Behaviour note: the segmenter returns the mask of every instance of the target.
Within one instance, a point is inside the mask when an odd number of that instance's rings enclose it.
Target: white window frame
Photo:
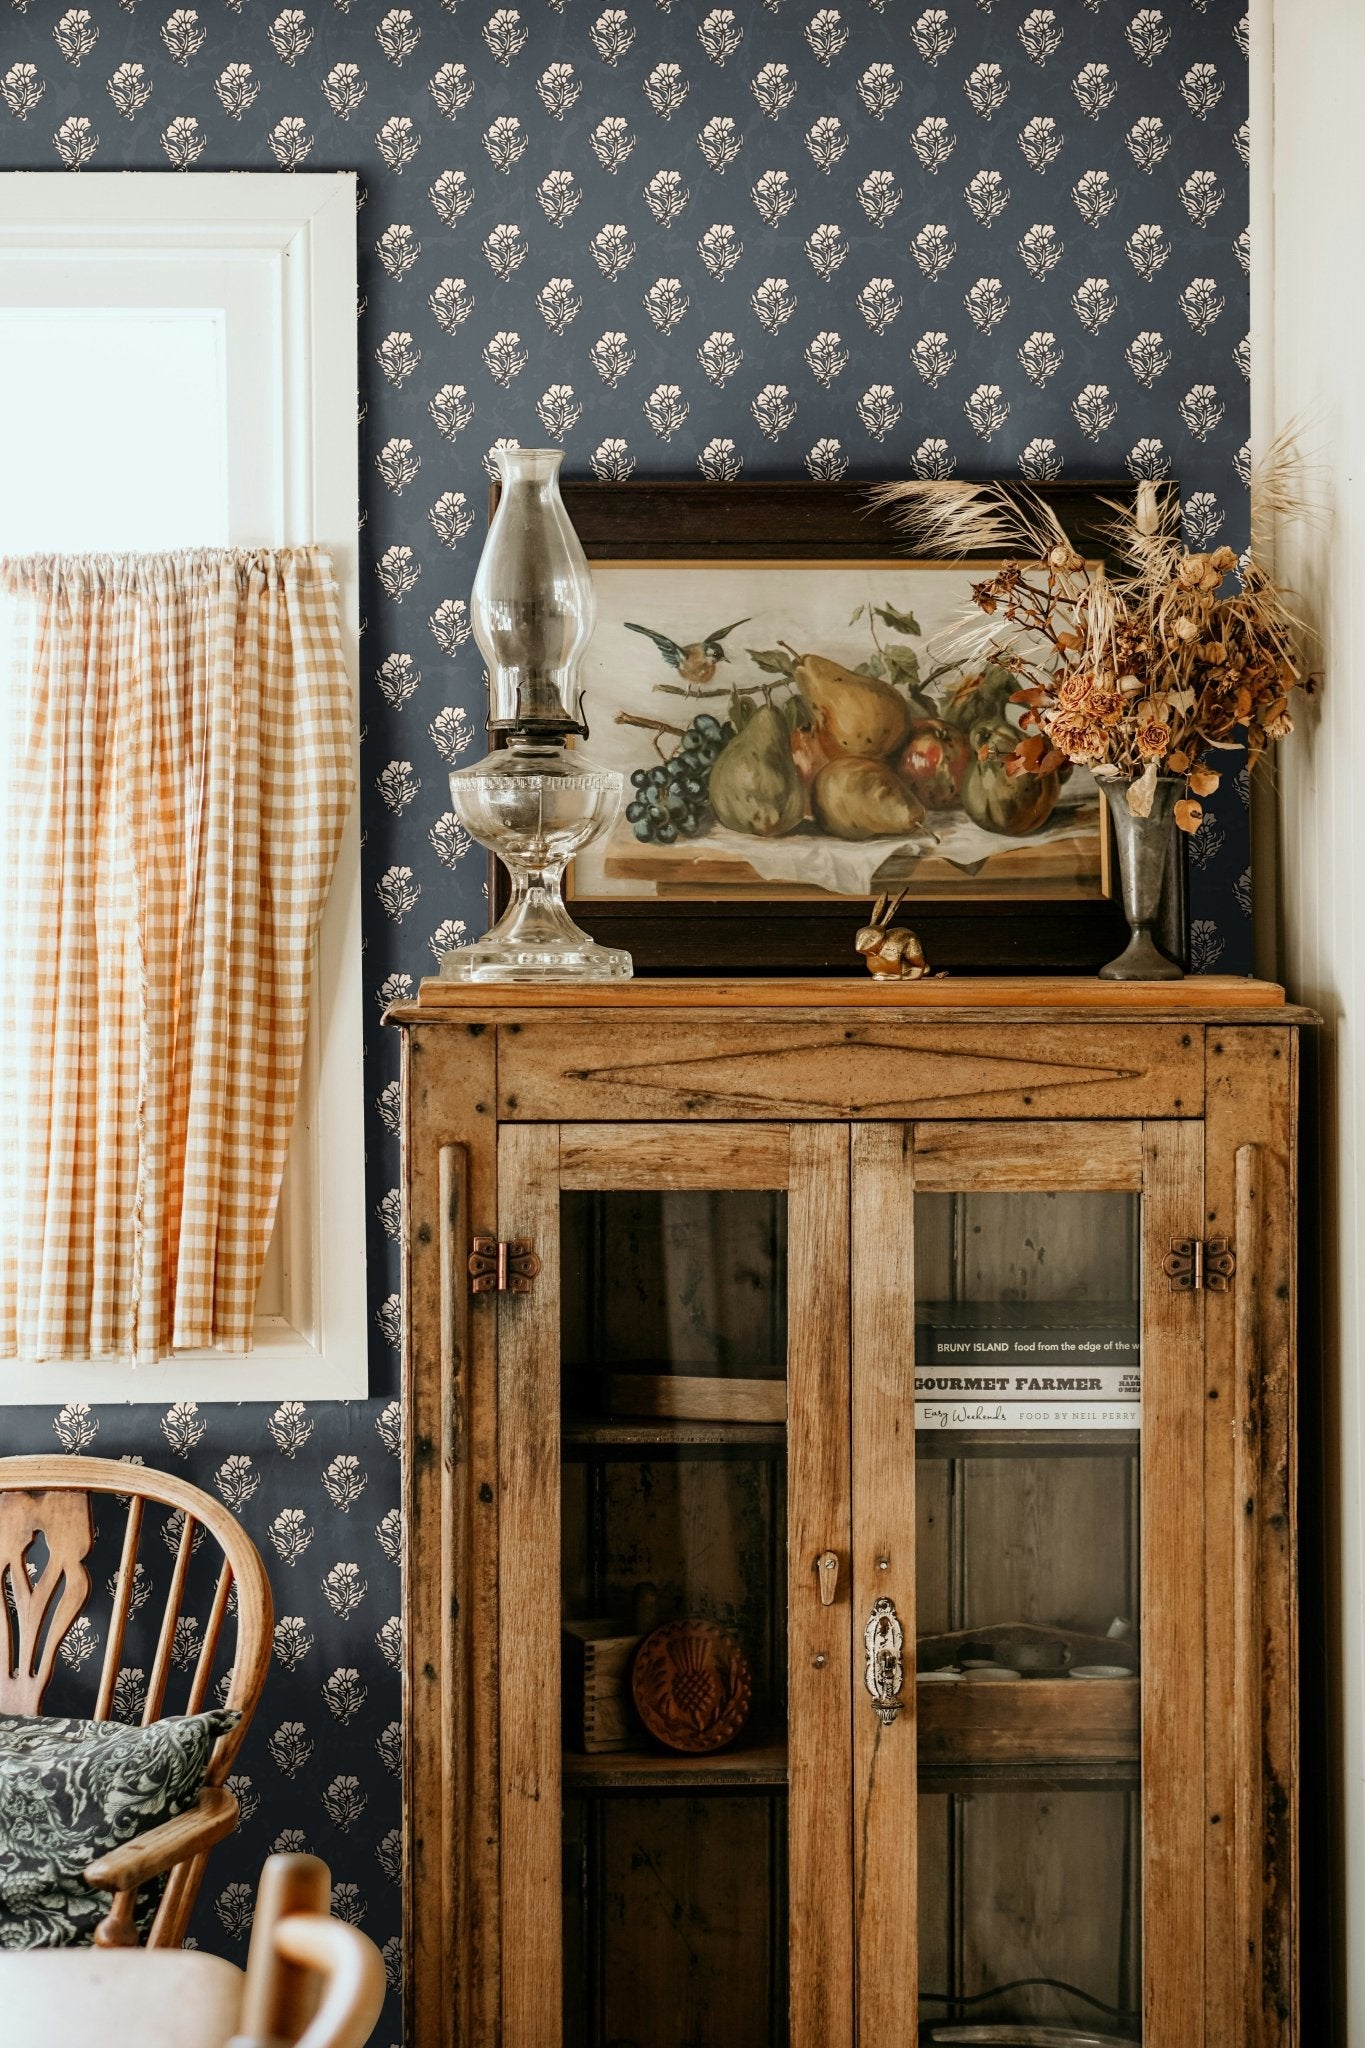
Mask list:
[[[163,263],[174,304],[174,278],[198,259],[251,258],[268,272],[281,459],[268,531],[232,534],[232,545],[321,544],[333,552],[353,702],[358,701],[358,545],[356,181],[355,173],[81,173],[0,172],[0,280],[7,262],[45,260],[64,270],[81,261]],[[0,1404],[361,1399],[368,1393],[358,732],[356,789],[321,927],[299,1107],[251,1355],[233,1358],[214,1351],[180,1351],[153,1365],[113,1359],[62,1362],[0,1361]]]

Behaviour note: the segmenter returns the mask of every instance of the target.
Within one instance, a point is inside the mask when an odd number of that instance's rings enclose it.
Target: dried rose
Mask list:
[[[1061,714],[1048,722],[1048,733],[1055,746],[1069,758],[1083,765],[1092,765],[1104,761],[1107,751],[1107,738],[1102,726],[1079,714]]]

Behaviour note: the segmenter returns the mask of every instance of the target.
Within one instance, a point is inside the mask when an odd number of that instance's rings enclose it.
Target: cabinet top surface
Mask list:
[[[906,982],[824,978],[728,980],[651,977],[611,984],[469,985],[429,978],[422,981],[415,1001],[390,1005],[384,1021],[403,1026],[441,1022],[512,1021],[525,1017],[640,1010],[673,1013],[682,1019],[703,1012],[892,1012],[935,1021],[1008,1012],[1013,1019],[1031,1015],[1053,1021],[1118,1020],[1299,1024],[1317,1021],[1311,1011],[1288,1003],[1282,986],[1248,977],[1190,976],[1179,982],[1135,984],[1068,976],[942,977]]]

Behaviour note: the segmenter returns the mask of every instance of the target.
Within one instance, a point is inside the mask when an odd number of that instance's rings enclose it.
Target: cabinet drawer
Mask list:
[[[929,1026],[885,1018],[864,1021],[794,1022],[778,1017],[698,1018],[683,1025],[626,1015],[602,1021],[540,1020],[498,1027],[499,1115],[515,1121],[765,1117],[800,1119],[986,1116],[1026,1119],[1200,1116],[1204,1106],[1204,1031],[1198,1025],[1100,1025],[1079,1034],[1062,1026],[1003,1020]]]

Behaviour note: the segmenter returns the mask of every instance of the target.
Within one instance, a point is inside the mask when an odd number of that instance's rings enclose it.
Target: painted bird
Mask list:
[[[728,635],[750,619],[744,618],[708,635],[702,641],[681,646],[669,637],[639,624],[624,622],[626,629],[642,634],[653,641],[666,663],[678,673],[682,681],[692,688],[700,688],[711,682],[721,661],[729,659],[722,643]]]

